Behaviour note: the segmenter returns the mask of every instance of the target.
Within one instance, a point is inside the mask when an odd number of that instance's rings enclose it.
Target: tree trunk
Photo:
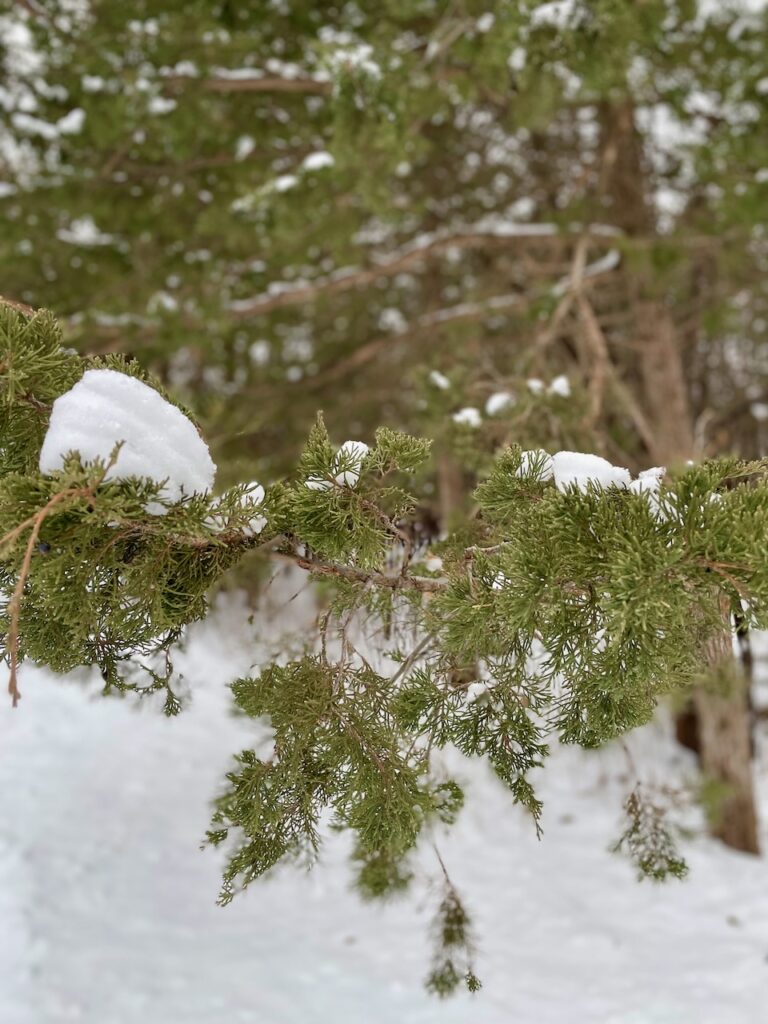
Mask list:
[[[711,826],[713,834],[733,848],[755,854],[759,853],[758,825],[754,797],[751,761],[751,735],[747,677],[738,670],[733,658],[731,630],[727,629],[711,637],[705,646],[705,657],[712,674],[711,685],[699,685],[694,692],[694,704],[698,717],[701,766],[706,776],[723,785],[724,791],[718,800]]]
[[[437,461],[438,517],[441,531],[445,533],[449,530],[453,519],[463,506],[467,488],[462,467],[450,451],[438,452]]]
[[[757,820],[752,782],[751,753],[751,723],[748,680],[741,676],[737,682],[731,647],[730,624],[705,644],[704,661],[721,675],[728,664],[735,682],[718,692],[698,686],[692,700],[693,726],[702,768],[712,781],[722,783],[725,793],[713,833],[734,848],[758,853]],[[627,293],[632,304],[639,355],[632,376],[653,433],[650,455],[657,464],[671,467],[694,457],[695,435],[680,333],[662,295],[641,277],[628,280]],[[628,235],[654,236],[656,228],[648,170],[630,101],[602,104],[599,111],[601,130],[600,193],[614,220]]]
[[[644,403],[653,432],[653,460],[659,464],[670,468],[694,456],[694,429],[678,335],[670,312],[659,302],[647,302],[637,309],[638,319],[641,326],[640,371],[644,395]]]

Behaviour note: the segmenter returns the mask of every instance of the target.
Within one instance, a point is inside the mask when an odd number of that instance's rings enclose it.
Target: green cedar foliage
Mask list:
[[[448,413],[485,398],[500,382],[527,400],[525,380],[568,372],[575,382],[590,380],[590,360],[578,356],[580,320],[562,299],[580,239],[588,239],[587,264],[616,255],[615,265],[590,279],[589,295],[625,389],[609,380],[602,419],[619,448],[639,464],[649,459],[624,393],[645,405],[629,342],[643,334],[650,299],[661,300],[683,332],[693,417],[731,424],[743,452],[758,450],[748,385],[764,391],[768,298],[764,233],[768,195],[768,106],[765,102],[765,10],[739,0],[702,4],[692,0],[581,0],[550,5],[534,0],[389,0],[191,3],[186,0],[34,0],[0,5],[0,112],[3,293],[56,312],[79,351],[140,351],[143,364],[195,398],[224,471],[237,480],[234,459],[248,460],[248,475],[279,475],[289,469],[319,406],[335,435],[351,421],[346,395],[352,370],[356,376],[355,435],[385,421],[422,434],[415,379],[426,361],[452,377]],[[594,442],[553,420],[547,400],[515,417],[515,439],[579,449]],[[620,121],[633,126],[630,138],[612,134]]]
[[[0,627],[10,668],[22,657],[59,671],[97,665],[107,690],[166,691],[166,712],[178,712],[169,652],[187,625],[205,614],[207,592],[253,548],[293,562],[334,587],[332,602],[304,653],[232,685],[236,705],[247,717],[268,718],[275,733],[274,755],[264,760],[248,749],[238,755],[217,802],[209,840],[229,850],[222,902],[283,860],[314,861],[328,827],[351,832],[361,892],[376,898],[400,892],[411,878],[417,849],[457,818],[464,797],[459,782],[435,767],[431,753],[449,745],[489,763],[514,800],[529,810],[538,828],[542,808],[528,775],[546,761],[548,738],[595,747],[647,721],[661,696],[690,685],[702,669],[702,646],[714,630],[723,630],[723,600],[739,610],[749,626],[768,627],[768,465],[727,459],[691,466],[665,483],[657,498],[616,487],[559,490],[515,445],[501,450],[475,494],[477,512],[437,545],[443,565],[437,571],[415,550],[407,527],[416,499],[409,490],[430,452],[427,442],[382,428],[366,454],[340,455],[318,418],[294,474],[266,489],[264,532],[254,537],[240,484],[220,496],[187,496],[156,517],[146,511],[159,486],[145,479],[104,481],[105,464],[84,464],[74,452],[60,472],[42,476],[36,465],[52,402],[98,361],[82,361],[61,347],[59,330],[49,314],[26,315],[4,306],[0,308]],[[460,981],[477,988],[462,902],[447,878],[436,931],[438,950],[428,986],[443,995]],[[655,878],[684,870],[655,809],[635,793],[629,800],[630,828],[621,840],[643,873]],[[375,668],[356,647],[355,622],[373,616],[388,636],[390,668]],[[135,364],[108,363],[141,376]]]

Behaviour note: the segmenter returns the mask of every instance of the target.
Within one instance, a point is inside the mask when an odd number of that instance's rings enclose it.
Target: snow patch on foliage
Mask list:
[[[542,449],[535,450],[523,451],[521,454],[521,463],[516,475],[521,476],[532,476],[536,479],[543,481],[551,480],[553,476],[553,462],[552,457]]]
[[[543,482],[553,480],[558,490],[563,491],[573,486],[582,491],[586,491],[590,485],[596,488],[603,488],[614,486],[630,490],[634,493],[647,495],[651,500],[651,507],[658,511],[657,496],[666,471],[665,467],[655,467],[642,471],[636,480],[632,481],[629,470],[612,465],[608,460],[593,454],[568,451],[562,451],[551,456],[542,449],[521,451],[520,465],[516,473],[518,477],[530,477]]]
[[[608,460],[593,454],[565,451],[560,451],[552,457],[553,476],[556,487],[561,491],[573,485],[584,492],[589,484],[599,487],[619,486],[627,488],[631,482],[631,476],[628,470],[611,464]]]
[[[240,532],[248,536],[256,536],[262,532],[268,521],[263,509],[265,494],[263,486],[254,481],[248,484],[240,500],[240,506],[244,512],[253,512],[246,525],[239,527]],[[230,527],[230,518],[225,512],[221,511],[221,500],[213,505],[212,513],[206,520],[206,525],[214,532],[222,532]]]
[[[333,469],[335,473],[335,480],[337,484],[352,487],[356,486],[361,472],[362,463],[369,450],[368,445],[363,442],[355,440],[347,440],[340,448],[334,460]]]
[[[475,429],[480,426],[482,422],[482,418],[479,410],[473,407],[465,407],[453,414],[452,418],[455,423]]]
[[[490,395],[485,404],[485,411],[487,416],[495,416],[510,406],[514,404],[514,397],[509,391],[501,391]]]
[[[69,244],[88,247],[93,246],[102,246],[112,244],[115,240],[114,236],[101,231],[97,226],[93,218],[89,215],[84,215],[72,221],[68,227],[59,229],[56,236],[59,240]]]
[[[362,441],[354,440],[347,440],[339,449],[334,458],[331,468],[332,480],[327,478],[312,476],[306,479],[305,485],[309,490],[326,491],[332,489],[334,485],[333,480],[339,486],[355,487],[359,480],[363,462],[369,450],[369,446]]]
[[[469,684],[465,692],[465,699],[467,704],[474,704],[480,702],[484,702],[493,687],[491,681],[477,681]]]
[[[561,29],[565,27],[575,11],[575,0],[551,0],[551,2],[542,3],[531,10],[530,15],[530,21],[532,26],[549,25]]]
[[[566,375],[560,375],[552,380],[547,390],[548,394],[566,398],[571,396],[571,388],[569,380]]]
[[[328,151],[318,151],[308,155],[304,160],[302,164],[302,168],[309,171],[315,171],[333,166],[335,162],[334,157]]]
[[[78,452],[84,464],[97,459],[108,461],[116,445],[122,443],[116,462],[107,472],[106,479],[148,478],[161,485],[160,495],[162,502],[173,503],[186,494],[207,493],[212,487],[216,470],[208,449],[190,420],[152,388],[135,378],[110,369],[87,370],[78,383],[54,402],[49,425],[39,457],[39,470],[47,475],[61,469],[68,454]],[[154,501],[146,510],[152,514],[164,514],[167,510],[163,504]]]
[[[429,375],[429,382],[441,390],[449,390],[451,386],[450,379],[438,370],[432,370]]]
[[[148,111],[151,115],[160,116],[172,112],[177,106],[177,102],[171,98],[160,96],[154,96],[149,99],[147,107]]]
[[[291,190],[297,185],[299,180],[297,176],[291,174],[287,174],[276,177],[271,185],[274,191],[281,193]]]

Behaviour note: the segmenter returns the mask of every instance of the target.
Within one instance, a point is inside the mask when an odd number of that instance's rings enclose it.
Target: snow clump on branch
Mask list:
[[[358,483],[363,462],[369,450],[369,446],[362,441],[354,440],[347,440],[339,449],[334,458],[331,468],[334,480],[313,476],[306,479],[305,486],[311,490],[330,490],[333,486],[333,480],[339,486],[355,487]]]
[[[566,451],[561,451],[552,456],[552,466],[554,482],[558,490],[564,490],[571,485],[575,485],[581,490],[585,490],[590,483],[599,487],[607,487],[613,485],[620,487],[630,487],[631,475],[627,469],[614,466],[607,460],[597,455]]]
[[[594,454],[566,451],[559,452],[552,456],[541,450],[521,451],[521,462],[516,474],[521,477],[531,476],[542,482],[553,480],[558,490],[563,491],[574,485],[580,491],[586,491],[589,485],[598,488],[614,486],[650,496],[653,505],[666,471],[665,467],[655,467],[642,471],[633,482],[627,469],[613,465],[607,460]]]
[[[111,369],[87,370],[81,380],[54,402],[48,428],[39,457],[39,470],[46,475],[63,469],[65,459],[70,453],[78,452],[83,463],[99,460],[108,463],[116,446],[122,444],[114,464],[107,470],[106,479],[148,478],[161,486],[159,496],[162,502],[153,502],[146,508],[150,514],[165,515],[168,503],[178,502],[185,495],[210,492],[217,471],[208,449],[194,425],[178,408],[167,401],[154,389],[136,378]]]
[[[480,413],[475,407],[466,407],[453,414],[452,419],[458,424],[472,428],[476,428],[480,426],[482,422],[482,418]]]
[[[239,531],[246,536],[251,537],[258,535],[262,532],[268,521],[263,509],[263,504],[265,500],[265,490],[258,482],[254,481],[247,485],[239,503],[242,510],[253,513],[245,526],[239,527]],[[218,501],[212,508],[212,514],[205,520],[205,524],[214,532],[220,533],[229,528],[230,518],[226,513],[220,510],[221,505]]]

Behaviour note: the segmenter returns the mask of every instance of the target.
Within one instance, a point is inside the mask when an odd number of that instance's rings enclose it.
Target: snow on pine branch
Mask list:
[[[67,455],[77,451],[84,463],[97,459],[108,462],[117,444],[122,445],[114,464],[107,470],[106,479],[148,478],[161,485],[160,497],[163,502],[176,502],[184,495],[209,492],[213,485],[216,469],[206,445],[189,419],[151,387],[126,374],[108,369],[93,369],[86,372],[78,383],[54,402],[48,428],[39,457],[40,472],[49,474],[62,469]],[[167,510],[164,504],[154,502],[146,510],[162,516]]]
[[[518,476],[532,476],[541,481],[553,481],[558,490],[565,491],[572,486],[584,492],[591,486],[597,488],[606,488],[614,486],[651,497],[657,494],[666,471],[665,467],[655,467],[642,471],[634,482],[627,468],[615,466],[604,458],[594,454],[569,451],[560,451],[551,456],[542,450],[522,451]]]

